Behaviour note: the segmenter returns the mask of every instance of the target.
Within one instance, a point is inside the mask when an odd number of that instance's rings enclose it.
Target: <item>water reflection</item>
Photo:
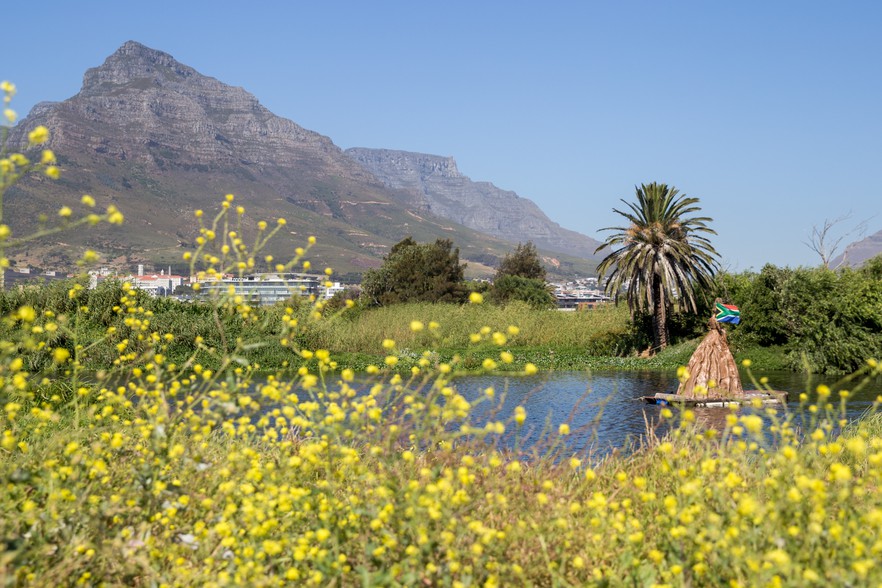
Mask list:
[[[646,432],[647,426],[659,423],[661,407],[640,402],[639,398],[659,392],[674,392],[677,386],[676,376],[671,373],[623,371],[557,372],[528,377],[502,378],[495,376],[476,376],[457,379],[457,390],[468,399],[473,401],[482,395],[485,388],[492,386],[501,402],[497,415],[489,409],[489,403],[479,403],[474,413],[479,425],[488,419],[509,417],[519,404],[528,411],[523,434],[519,447],[523,448],[539,439],[543,431],[556,430],[561,423],[568,422],[572,431],[567,440],[568,451],[578,453],[590,450],[601,453],[639,442]],[[833,378],[786,373],[765,374],[772,389],[788,391],[790,400],[786,410],[797,410],[799,394],[824,383],[833,387],[837,380]],[[882,392],[882,378],[877,378],[848,401],[846,418],[854,419],[864,412]],[[724,428],[726,416],[732,411],[727,408],[695,408],[694,412],[699,425],[720,430]],[[656,429],[660,436],[664,429]],[[746,383],[745,388],[754,388]]]

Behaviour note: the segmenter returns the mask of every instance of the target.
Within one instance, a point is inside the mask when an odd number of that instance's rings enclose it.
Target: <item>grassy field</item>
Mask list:
[[[243,357],[267,370],[300,366],[303,362],[295,348],[326,349],[336,355],[338,368],[348,367],[361,371],[385,358],[384,340],[394,340],[401,359],[399,369],[409,370],[427,349],[446,362],[458,357],[458,369],[476,370],[486,358],[495,358],[502,347],[512,353],[513,363],[499,366],[508,371],[522,369],[528,362],[547,370],[579,370],[605,368],[674,370],[687,362],[698,340],[679,343],[650,358],[638,356],[638,338],[630,325],[627,308],[612,305],[585,312],[540,311],[518,303],[502,307],[490,305],[407,304],[367,309],[357,307],[332,313],[327,311],[321,320],[315,320],[315,308],[307,303],[291,307],[253,308],[246,320],[235,312],[205,304],[180,303],[167,299],[153,299],[135,292],[130,294],[153,327],[175,337],[167,352],[172,361],[181,362],[201,348],[200,362],[216,369],[224,352],[232,350],[237,340],[248,341],[248,348],[240,350]],[[68,297],[68,291],[78,282],[60,282],[49,285],[0,292],[0,312],[12,312],[25,304],[40,314],[47,312],[61,313],[82,338],[95,342],[80,357],[83,366],[93,371],[111,368],[116,358],[114,347],[126,339],[133,349],[144,345],[127,335],[129,317],[119,312],[119,299],[125,295],[120,284],[107,283],[95,290],[82,290],[79,305]],[[759,369],[784,369],[781,351],[757,347],[736,350],[737,359],[749,357]],[[37,350],[24,354],[32,368],[47,365],[48,355]],[[74,339],[57,330],[50,342],[74,352]],[[283,343],[286,320],[297,320],[296,336]],[[503,333],[505,340],[501,346],[494,338],[494,333]],[[412,328],[414,320],[423,326],[419,331]],[[509,326],[519,326],[515,335],[510,334]],[[11,326],[0,324],[0,335]]]
[[[610,306],[584,312],[570,312],[535,310],[524,304],[512,304],[506,307],[487,305],[454,305],[420,303],[396,305],[360,311],[348,318],[344,315],[317,328],[317,342],[330,348],[356,352],[378,352],[378,342],[387,337],[405,346],[416,347],[428,345],[444,348],[459,348],[474,342],[469,339],[474,334],[480,334],[483,328],[504,332],[511,325],[518,325],[520,333],[515,337],[510,337],[510,344],[527,347],[581,347],[613,352],[617,351],[611,339],[626,335],[629,329],[627,308]],[[427,328],[416,332],[410,328],[413,320],[421,321]],[[438,327],[428,328],[434,322]]]
[[[91,290],[67,284],[3,294],[0,354],[0,475],[5,485],[0,501],[0,580],[9,585],[355,586],[644,585],[865,585],[882,581],[880,526],[882,522],[882,439],[876,413],[843,430],[847,390],[818,389],[802,396],[799,414],[735,410],[713,429],[690,411],[662,411],[671,432],[658,439],[651,424],[641,444],[601,456],[568,449],[569,422],[552,423],[541,440],[525,448],[520,441],[526,409],[494,410],[495,390],[470,403],[457,390],[457,374],[467,371],[535,374],[539,356],[555,369],[585,364],[584,346],[599,351],[628,333],[626,310],[611,308],[583,314],[529,311],[521,307],[417,305],[323,316],[318,304],[257,310],[230,296],[202,306],[150,300],[122,284]],[[692,343],[683,343],[652,359],[605,356],[623,366],[684,364]],[[357,374],[335,351],[338,347],[369,361],[369,393],[350,387]],[[851,383],[880,374],[880,367],[870,360]],[[477,402],[483,405],[481,421],[471,417]],[[274,355],[277,370],[260,363]]]

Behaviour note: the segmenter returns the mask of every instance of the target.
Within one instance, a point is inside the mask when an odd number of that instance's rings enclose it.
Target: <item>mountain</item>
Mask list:
[[[503,190],[488,182],[476,182],[459,172],[455,160],[449,157],[383,149],[351,148],[344,153],[362,165],[388,187],[417,195],[412,204],[426,211],[481,232],[514,242],[532,241],[537,247],[556,252],[593,259],[600,242],[589,237],[562,227],[548,218],[535,203],[511,191]]]
[[[848,245],[842,254],[833,260],[830,265],[835,268],[844,265],[859,266],[869,259],[878,255],[882,254],[882,230],[859,241],[854,242]]]
[[[107,261],[130,266],[136,263],[180,264],[182,251],[193,248],[198,229],[191,212],[196,209],[217,210],[224,195],[232,192],[248,212],[240,229],[247,238],[255,233],[258,220],[286,217],[288,231],[272,241],[268,253],[287,258],[313,234],[319,243],[308,255],[316,267],[332,266],[339,272],[359,272],[379,264],[390,246],[409,234],[420,242],[450,237],[473,269],[491,271],[481,263],[491,263],[513,248],[513,244],[407,205],[414,195],[388,187],[326,137],[273,114],[242,88],[229,86],[176,61],[171,55],[131,41],[124,44],[99,67],[86,71],[80,92],[63,102],[38,104],[10,134],[10,146],[27,145],[27,133],[39,124],[49,128],[52,136],[47,146],[56,153],[62,172],[60,181],[32,177],[8,193],[4,218],[18,235],[38,227],[40,214],[52,216],[62,204],[76,202],[83,193],[92,194],[101,204],[115,203],[128,217],[124,227],[105,227],[42,241],[18,253],[14,260],[35,263],[45,269],[68,269],[77,256],[76,249],[88,246],[102,253]],[[594,263],[558,255],[561,270],[587,273]]]

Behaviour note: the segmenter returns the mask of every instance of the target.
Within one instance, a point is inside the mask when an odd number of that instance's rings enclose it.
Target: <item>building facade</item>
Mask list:
[[[285,301],[295,296],[307,297],[311,295],[319,296],[323,294],[323,287],[324,277],[320,275],[297,273],[260,273],[247,275],[240,277],[225,276],[221,278],[211,278],[199,281],[200,287],[200,293],[210,296],[214,294],[229,294],[241,297],[251,305],[271,305]]]

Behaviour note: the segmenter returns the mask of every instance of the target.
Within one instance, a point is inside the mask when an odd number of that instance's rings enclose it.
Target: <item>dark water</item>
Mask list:
[[[571,433],[566,440],[567,450],[574,453],[592,450],[603,453],[639,440],[646,432],[648,423],[659,423],[662,407],[641,402],[640,397],[653,395],[657,392],[675,392],[678,383],[674,373],[622,371],[556,372],[529,377],[505,378],[486,376],[463,377],[457,380],[457,390],[469,400],[478,399],[489,385],[495,389],[498,403],[480,402],[473,413],[478,423],[491,417],[503,420],[511,416],[516,406],[521,405],[527,411],[520,447],[528,446],[539,439],[543,430],[557,430],[561,423],[569,423]],[[764,373],[772,389],[789,392],[788,404],[779,410],[798,411],[800,392],[814,391],[818,384],[825,383],[834,390],[831,400],[838,408],[839,398],[835,391],[842,387],[853,391],[855,383],[842,384],[835,378],[787,373]],[[875,378],[863,389],[850,398],[846,406],[846,418],[855,419],[867,410],[882,392],[882,378]],[[725,418],[732,410],[728,408],[694,408],[697,422],[719,429],[725,427]],[[753,389],[746,374],[742,374],[746,389]],[[492,415],[491,403],[499,406],[497,416]],[[752,411],[748,406],[738,411]],[[511,435],[505,444],[512,444]]]

